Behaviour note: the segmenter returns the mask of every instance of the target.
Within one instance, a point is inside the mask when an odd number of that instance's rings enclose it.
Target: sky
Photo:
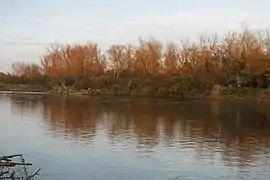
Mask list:
[[[177,42],[185,38],[195,39],[202,34],[211,34],[216,33],[221,35],[232,29],[239,30],[244,22],[249,27],[263,29],[270,26],[270,0],[170,0],[29,0],[25,1],[21,0],[0,0],[0,71],[11,71],[11,65],[13,61],[40,62],[40,57],[45,53],[48,46],[53,43],[69,43],[90,41],[96,43],[105,48],[112,44],[123,43],[134,43],[138,42],[139,37],[146,38],[152,37],[164,42],[169,41]]]

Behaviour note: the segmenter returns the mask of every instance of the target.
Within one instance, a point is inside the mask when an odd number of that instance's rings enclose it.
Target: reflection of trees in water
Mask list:
[[[50,123],[49,127],[59,128],[57,130],[65,134],[70,134],[77,138],[82,139],[86,139],[93,138],[96,133],[96,129],[100,121],[102,115],[103,109],[99,104],[94,104],[90,101],[86,101],[82,99],[66,98],[56,97],[52,97],[54,98],[49,98],[43,101],[43,110],[44,118],[48,124]]]
[[[39,100],[43,103],[43,111],[45,123],[50,123],[49,127],[53,127],[52,131],[65,133],[73,136],[81,140],[88,141],[99,133],[105,133],[111,142],[122,142],[127,139],[132,142],[136,141],[138,148],[142,147],[146,149],[151,149],[160,143],[164,146],[176,146],[182,148],[193,148],[197,153],[198,158],[208,156],[214,156],[220,154],[223,161],[227,163],[234,162],[238,162],[237,166],[243,166],[252,161],[255,163],[260,156],[255,155],[269,152],[270,146],[270,113],[267,109],[267,105],[256,105],[253,103],[245,103],[245,104],[214,101],[210,102],[193,102],[178,104],[159,104],[146,101],[121,102],[116,99],[106,100],[75,98],[66,99],[59,97],[48,96]],[[25,102],[29,101],[34,104],[35,100],[22,97],[20,100],[12,98],[15,103],[23,107],[25,103],[17,103],[20,101]],[[187,143],[193,143],[191,146]],[[233,160],[237,157],[237,161]]]
[[[263,154],[270,146],[270,115],[267,111],[267,106],[259,106],[257,107],[236,105],[232,105],[228,111],[222,111],[220,114],[220,120],[222,125],[221,135],[225,137],[226,142],[223,144],[224,154],[223,159],[227,162],[238,162],[237,166],[244,166],[248,164],[251,160],[255,162],[261,157],[257,154]],[[239,159],[236,161],[232,161],[236,157]]]
[[[12,103],[11,104],[11,110],[15,112],[14,113],[18,112],[18,113],[24,110],[32,112],[37,110],[39,109],[42,102],[45,97],[44,95],[33,95],[35,96],[28,94],[19,94],[13,93],[15,94],[6,94],[5,97],[9,97],[10,98]]]

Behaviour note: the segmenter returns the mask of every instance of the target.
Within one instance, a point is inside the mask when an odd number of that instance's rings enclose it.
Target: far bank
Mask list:
[[[136,88],[133,89],[127,85],[127,86],[122,87],[115,85],[110,88],[98,88],[76,89],[71,89],[67,90],[59,88],[53,87],[48,87],[40,85],[20,84],[4,84],[0,83],[0,93],[6,93],[4,92],[13,93],[45,93],[64,96],[93,97],[103,96],[124,97],[131,97],[136,98],[136,97],[165,99],[182,100],[196,99],[205,100],[241,100],[264,101],[270,101],[270,88],[261,89],[259,88],[249,88],[223,87],[219,85],[215,85],[211,88],[203,90],[201,89],[195,89],[188,91],[184,93],[178,92],[173,92],[172,88],[164,87],[157,88],[157,90],[150,92],[144,89]]]

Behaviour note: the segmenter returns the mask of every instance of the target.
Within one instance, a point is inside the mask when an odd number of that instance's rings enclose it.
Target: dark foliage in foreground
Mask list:
[[[0,180],[2,179],[11,180],[33,180],[35,176],[37,176],[41,169],[39,169],[35,172],[32,175],[29,168],[29,166],[33,166],[32,165],[31,163],[26,163],[22,155],[10,155],[8,156],[4,156],[0,157]]]

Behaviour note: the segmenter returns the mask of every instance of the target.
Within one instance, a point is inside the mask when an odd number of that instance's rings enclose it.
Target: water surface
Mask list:
[[[32,162],[35,168],[41,167],[42,171],[38,179],[45,180],[128,180],[181,180],[198,180],[205,179],[210,180],[225,179],[270,180],[270,114],[269,105],[251,102],[201,101],[193,101],[183,102],[124,99],[116,98],[89,99],[77,98],[64,98],[56,96],[43,94],[0,94],[0,155],[16,153],[23,153],[28,161]]]

